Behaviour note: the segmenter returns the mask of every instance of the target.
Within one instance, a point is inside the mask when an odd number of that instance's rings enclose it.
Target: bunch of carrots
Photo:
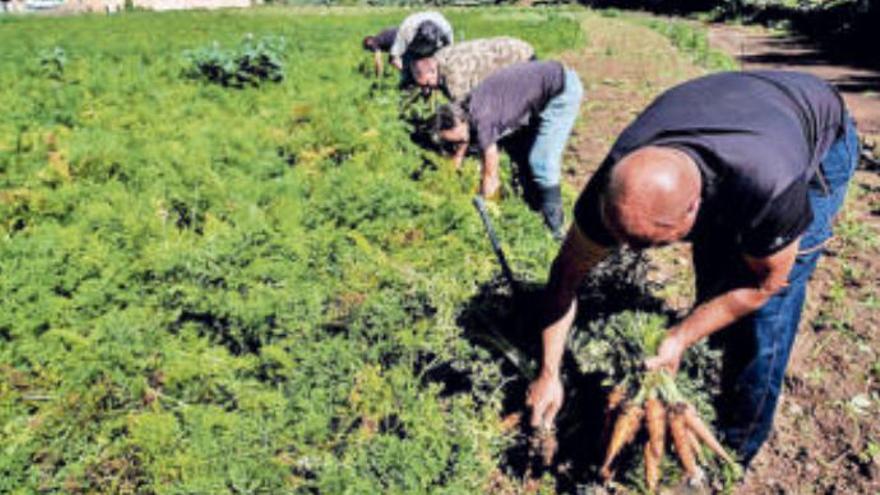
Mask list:
[[[607,440],[607,450],[600,474],[606,483],[614,477],[614,462],[622,450],[636,439],[643,426],[647,433],[643,451],[646,488],[652,493],[656,493],[661,479],[661,466],[667,447],[667,432],[687,479],[687,483],[692,486],[702,486],[707,479],[700,465],[708,462],[704,455],[703,445],[737,471],[739,467],[736,462],[725,450],[699,415],[695,407],[685,399],[676,386],[672,376],[664,371],[653,371],[645,374],[635,395],[628,398],[629,387],[622,385],[615,386],[609,394],[605,411],[605,433]]]

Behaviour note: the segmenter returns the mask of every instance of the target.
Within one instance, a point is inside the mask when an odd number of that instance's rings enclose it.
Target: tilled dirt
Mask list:
[[[776,69],[793,70],[812,73],[834,84],[842,94],[850,111],[858,125],[860,132],[869,135],[880,135],[880,71],[847,63],[838,63],[833,56],[824,53],[806,39],[752,27],[736,26],[718,24],[710,26],[709,33],[710,44],[737,58],[743,69]]]
[[[625,20],[592,15],[585,18],[583,28],[588,40],[587,45],[583,50],[570,52],[562,57],[562,61],[579,72],[585,91],[585,100],[583,104],[581,123],[574,131],[567,162],[572,165],[565,172],[570,183],[579,190],[596,169],[615,139],[651,100],[664,90],[684,80],[703,74],[705,71],[695,66],[688,57],[675,49],[665,37],[647,28]]]
[[[880,204],[880,178],[874,172],[859,172],[852,187],[853,191],[843,216],[838,223],[838,235],[831,243],[811,283],[808,303],[786,378],[784,395],[779,408],[772,437],[756,459],[753,468],[737,494],[802,493],[880,494],[880,426],[877,422],[880,373],[880,334],[880,308],[877,297],[879,261],[877,208]]]

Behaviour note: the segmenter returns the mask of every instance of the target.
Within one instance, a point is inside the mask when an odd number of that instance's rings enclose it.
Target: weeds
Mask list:
[[[731,70],[738,70],[738,65],[732,58],[720,51],[711,48],[705,30],[686,21],[670,21],[655,19],[642,20],[643,24],[667,37],[676,48],[691,56],[695,63],[699,65],[714,71]]]

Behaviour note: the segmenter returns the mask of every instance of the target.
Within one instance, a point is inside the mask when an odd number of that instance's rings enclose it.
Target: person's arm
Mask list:
[[[402,70],[402,57],[406,50],[409,41],[406,38],[405,33],[409,31],[409,28],[401,25],[396,35],[393,44],[389,50],[390,64],[400,70]]]
[[[754,285],[735,288],[697,306],[688,317],[671,329],[658,350],[658,355],[646,361],[646,366],[650,369],[665,369],[674,373],[678,369],[681,358],[686,349],[702,339],[750,314],[759,309],[776,293],[788,285],[788,277],[797,257],[800,239],[798,238],[783,249],[767,257],[759,258],[745,256],[746,263],[755,278]]]
[[[454,43],[454,34],[453,29],[451,25],[448,20],[441,16],[438,17],[440,18],[435,21],[438,25],[446,38],[447,45],[450,45]]]
[[[458,144],[454,152],[452,159],[455,170],[459,170],[467,153],[469,142],[463,142]]]
[[[497,192],[500,187],[499,170],[499,153],[497,144],[493,143],[481,152],[482,160],[480,191],[481,195],[487,198],[493,197]]]
[[[374,50],[374,64],[376,77],[381,77],[383,70],[383,60],[382,62],[383,55],[380,50]]]
[[[559,373],[568,334],[576,313],[576,290],[590,270],[606,257],[611,249],[590,240],[575,223],[571,227],[561,248],[552,266],[548,283],[545,292],[545,309],[550,323],[542,332],[542,358],[538,375],[531,384],[527,392],[526,405],[532,409],[531,422],[532,427],[551,427],[562,404],[564,396]]]

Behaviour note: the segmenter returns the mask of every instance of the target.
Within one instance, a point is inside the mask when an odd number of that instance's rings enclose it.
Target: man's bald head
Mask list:
[[[650,146],[641,148],[627,155],[612,167],[603,200],[603,216],[606,225],[619,240],[638,247],[669,243],[683,238],[693,226],[699,206],[702,183],[700,172],[692,158],[682,151],[671,148]]]

